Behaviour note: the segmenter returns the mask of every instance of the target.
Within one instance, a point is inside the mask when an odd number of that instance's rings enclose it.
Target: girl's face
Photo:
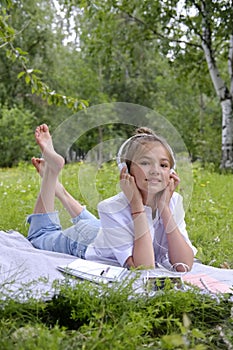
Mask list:
[[[149,142],[141,146],[140,151],[136,154],[132,160],[130,168],[130,173],[135,179],[137,186],[141,193],[147,197],[150,195],[154,195],[157,193],[162,191],[168,184],[170,177],[170,170],[171,168],[169,154],[165,147],[159,142]]]

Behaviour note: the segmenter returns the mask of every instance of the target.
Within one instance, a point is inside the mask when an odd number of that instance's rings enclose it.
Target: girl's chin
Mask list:
[[[158,187],[154,186],[149,186],[145,189],[141,189],[141,192],[145,194],[146,196],[151,195],[149,196],[153,196],[161,192],[165,189],[165,187],[157,186]]]
[[[166,186],[163,185],[165,184],[157,183],[148,183],[147,185],[147,189],[150,193],[150,191],[159,192],[164,190]]]

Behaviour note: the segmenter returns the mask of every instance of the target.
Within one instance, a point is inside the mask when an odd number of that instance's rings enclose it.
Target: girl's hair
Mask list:
[[[169,158],[171,168],[175,169],[175,160],[173,152],[171,148],[167,142],[164,138],[154,133],[154,131],[146,127],[141,127],[135,130],[135,134],[124,142],[120,148],[118,154],[118,164],[124,162],[125,162],[129,171],[130,171],[130,168],[132,160],[139,151],[142,145],[146,145],[150,142],[158,142],[167,150]]]

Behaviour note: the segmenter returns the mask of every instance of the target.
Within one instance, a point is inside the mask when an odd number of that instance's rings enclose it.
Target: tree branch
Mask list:
[[[121,12],[123,13],[128,16],[128,17],[141,25],[142,25],[148,29],[156,36],[164,40],[164,39],[169,41],[170,42],[175,42],[181,44],[185,44],[185,45],[197,48],[201,48],[202,50],[202,46],[194,43],[191,43],[185,40],[176,39],[167,37],[164,35],[158,32],[154,29],[150,27],[144,22],[140,19],[136,17],[131,14],[126,12]]]
[[[202,24],[203,38],[202,45],[204,52],[209,71],[211,78],[213,84],[217,95],[220,99],[221,101],[229,98],[229,91],[226,86],[220,75],[219,71],[216,64],[214,56],[212,50],[212,35],[210,23],[208,17],[208,9],[206,8],[206,4],[203,0],[202,3],[202,9],[201,7],[202,13]]]

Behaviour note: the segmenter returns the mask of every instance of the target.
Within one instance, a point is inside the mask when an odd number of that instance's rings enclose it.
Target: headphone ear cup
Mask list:
[[[128,168],[126,163],[124,162],[122,162],[118,164],[119,169],[120,171],[125,167],[127,167],[126,173],[128,173]]]

